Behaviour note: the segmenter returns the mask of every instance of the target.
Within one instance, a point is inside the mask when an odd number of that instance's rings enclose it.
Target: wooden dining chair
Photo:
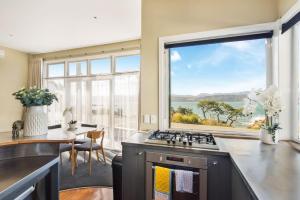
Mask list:
[[[89,139],[77,139],[73,142],[76,144],[83,144],[90,141]],[[96,129],[97,128],[97,124],[89,124],[83,123],[82,122],[81,127],[85,127],[94,128]]]
[[[59,147],[60,155],[60,164],[62,164],[62,153],[65,152],[69,152],[69,161],[71,158],[72,144],[70,143],[62,143],[62,145],[61,143]],[[55,125],[48,126],[48,129],[51,130],[61,128],[63,127],[59,124],[57,124]]]
[[[92,161],[92,152],[95,151],[96,151],[97,160],[100,161],[99,156],[99,152],[101,149],[101,153],[103,157],[104,162],[106,165],[106,160],[104,152],[103,144],[104,136],[104,131],[103,129],[100,131],[91,131],[87,133],[87,137],[91,140],[90,141],[83,144],[77,145],[75,147],[75,157],[76,167],[77,165],[77,156],[79,151],[84,151],[84,152],[88,151],[89,153],[89,175],[91,175]],[[100,144],[97,143],[97,139],[100,139]]]

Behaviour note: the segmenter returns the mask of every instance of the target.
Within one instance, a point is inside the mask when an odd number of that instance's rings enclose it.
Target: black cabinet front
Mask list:
[[[206,190],[207,194],[207,200],[231,200],[232,196],[231,195],[232,190],[231,185],[231,162],[229,156],[223,156],[219,155],[215,156],[203,154],[193,154],[160,150],[157,148],[141,148],[138,146],[127,146],[123,145],[123,165],[122,174],[123,181],[122,185],[123,193],[123,200],[146,200],[146,156],[147,152],[155,152],[174,155],[175,154],[180,155],[179,157],[185,156],[189,157],[205,157],[207,160],[207,180],[206,182],[207,186]]]

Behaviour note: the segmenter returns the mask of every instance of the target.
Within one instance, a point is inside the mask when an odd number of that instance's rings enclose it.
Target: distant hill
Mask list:
[[[172,101],[187,102],[196,102],[202,100],[211,100],[228,102],[232,102],[243,101],[245,97],[246,98],[249,93],[249,91],[243,91],[245,92],[229,93],[218,93],[210,94],[202,93],[198,95],[195,96],[191,95],[172,95],[171,98]]]

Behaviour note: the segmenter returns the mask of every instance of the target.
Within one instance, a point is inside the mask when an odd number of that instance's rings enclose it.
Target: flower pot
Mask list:
[[[24,131],[23,135],[26,136],[35,136],[47,134],[48,130],[48,124],[47,113],[45,109],[44,111],[44,106],[31,106],[33,107],[28,107],[24,117]]]
[[[260,129],[260,139],[263,143],[268,144],[277,144],[278,142],[278,135],[276,131],[275,132],[275,141],[273,140],[273,136],[269,130],[264,129]]]
[[[69,130],[75,130],[77,125],[76,123],[74,124],[69,124]]]

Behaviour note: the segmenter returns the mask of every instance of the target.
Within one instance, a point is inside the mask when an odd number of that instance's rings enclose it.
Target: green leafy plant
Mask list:
[[[72,120],[67,124],[76,124],[78,122],[76,120]]]
[[[30,87],[32,88],[23,88],[20,90],[12,94],[14,97],[15,95],[15,99],[19,100],[24,107],[38,106],[42,106],[46,105],[48,106],[52,104],[54,100],[57,101],[59,101],[58,100],[55,94],[53,94],[47,89],[41,89],[34,87]]]

